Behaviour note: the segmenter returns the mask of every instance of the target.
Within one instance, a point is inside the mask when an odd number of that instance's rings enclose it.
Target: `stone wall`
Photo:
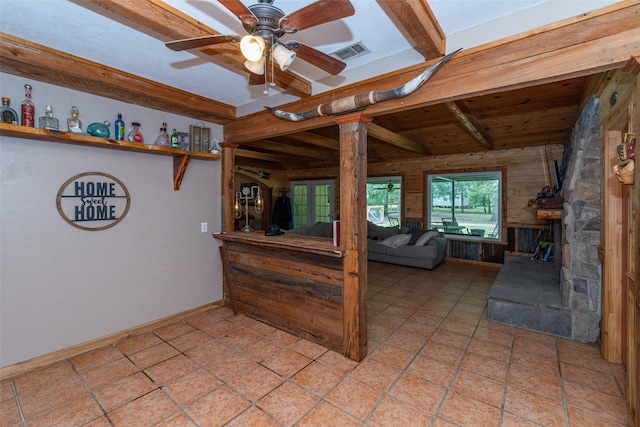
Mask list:
[[[598,255],[598,250],[600,243],[600,219],[601,215],[600,194],[600,120],[598,99],[594,97],[585,106],[567,144],[563,161],[563,173],[562,195],[564,199],[561,255],[562,259],[561,290],[564,305],[572,310],[572,333],[575,340],[586,342],[595,342],[600,333],[602,280],[602,267]]]

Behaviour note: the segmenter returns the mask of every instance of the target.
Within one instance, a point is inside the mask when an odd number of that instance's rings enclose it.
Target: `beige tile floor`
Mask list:
[[[486,294],[498,269],[447,263],[432,272],[371,262],[369,269],[368,304],[369,355],[359,364],[325,348],[221,307],[182,321],[52,365],[1,381],[1,426],[325,426],[599,426],[627,426],[623,396],[624,384],[623,368],[601,360],[597,347],[488,322],[486,318]]]

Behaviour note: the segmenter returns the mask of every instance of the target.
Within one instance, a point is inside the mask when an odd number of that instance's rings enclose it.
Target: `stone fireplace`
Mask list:
[[[563,305],[571,310],[571,322],[573,339],[586,342],[595,342],[600,333],[602,282],[602,266],[599,258],[601,205],[600,192],[600,130],[599,101],[594,96],[584,108],[565,147],[565,152],[562,166],[564,174],[561,192],[564,199],[562,236],[561,247],[561,257],[562,263],[560,283]]]
[[[488,293],[488,319],[497,322],[586,342],[595,342],[600,336],[602,269],[598,254],[600,242],[600,124],[598,99],[594,97],[585,106],[566,144],[562,166],[562,182],[561,195],[564,200],[562,221],[553,220],[553,229],[555,254],[554,262],[536,262],[527,257],[508,257]]]

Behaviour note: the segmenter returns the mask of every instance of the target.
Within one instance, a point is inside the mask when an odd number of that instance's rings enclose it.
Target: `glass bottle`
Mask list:
[[[35,106],[31,99],[31,95],[32,87],[28,84],[24,85],[26,93],[25,98],[22,103],[21,109],[22,117],[22,125],[24,126],[35,127]]]
[[[10,107],[10,98],[6,97],[2,97],[2,107],[0,107],[0,113],[1,121],[4,123],[14,124],[18,124],[18,117],[16,111]]]
[[[128,135],[128,141],[133,142],[139,143],[143,143],[143,136],[139,130],[138,129],[141,125],[137,122],[132,122],[133,129]]]
[[[82,133],[82,121],[78,118],[79,114],[79,109],[75,106],[71,106],[71,118],[67,119],[68,128],[68,132],[73,133]]]
[[[161,128],[160,129],[160,133],[156,139],[155,141],[155,145],[165,146],[169,146],[170,145],[169,136],[167,132],[167,124],[163,123]]]
[[[118,113],[117,115],[117,119],[114,124],[115,138],[117,140],[124,140],[124,135],[125,129],[124,122],[122,119],[122,113]]]
[[[178,148],[179,144],[179,137],[175,128],[174,128],[170,139],[171,141],[171,147],[174,148]]]
[[[46,105],[45,110],[45,116],[41,116],[39,119],[38,126],[40,128],[55,130],[59,130],[59,120],[53,117],[52,108],[50,105]]]

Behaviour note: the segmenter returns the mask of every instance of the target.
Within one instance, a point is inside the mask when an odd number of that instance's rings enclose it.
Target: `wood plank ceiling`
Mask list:
[[[404,99],[376,104],[366,110],[375,120],[368,126],[370,162],[564,143],[568,138],[579,111],[588,76],[621,67],[632,53],[640,52],[640,31],[637,26],[640,4],[632,2],[593,14],[462,53],[446,64],[419,92]],[[338,129],[331,118],[324,117],[300,123],[285,122],[265,112],[237,118],[233,107],[59,52],[0,34],[0,59],[3,71],[109,97],[127,102],[144,102],[147,106],[225,125],[225,140],[240,144],[236,154],[236,165],[276,169],[334,166],[339,158]],[[88,0],[136,25],[173,39],[218,33],[158,0],[126,2],[115,0]],[[278,73],[277,84],[301,96],[301,100],[282,108],[295,112],[306,111],[323,102],[375,90],[398,87],[426,67],[422,64],[312,97],[309,82],[290,72]],[[443,55],[445,43],[444,36],[426,2],[419,0],[384,0],[429,63]],[[234,43],[200,49],[231,67],[242,68],[243,59]]]

